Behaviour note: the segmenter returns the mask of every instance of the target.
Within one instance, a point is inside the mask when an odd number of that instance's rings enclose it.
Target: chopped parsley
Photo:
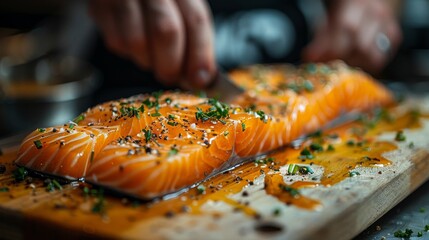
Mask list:
[[[28,174],[28,171],[23,167],[19,167],[13,171],[12,174],[16,182],[19,182],[24,180]]]
[[[319,131],[316,131],[310,134],[308,134],[308,137],[315,138],[321,138],[323,136],[323,132],[321,130],[317,130]]]
[[[151,113],[150,116],[155,117],[160,117],[161,116],[161,112],[160,114],[157,110],[155,113]]]
[[[256,110],[256,113],[262,122],[263,121],[265,123],[267,122],[268,118],[268,117],[262,110],[258,110],[257,112]]]
[[[353,140],[348,140],[346,143],[347,146],[355,146],[355,141]]]
[[[145,129],[141,130],[144,132],[144,135],[146,143],[148,143],[152,138],[152,133],[150,129]]]
[[[242,121],[241,126],[243,133],[246,129],[246,126],[244,122],[243,123]]]
[[[395,141],[406,141],[406,137],[403,132],[404,131],[399,131],[397,133],[396,132]]]
[[[424,229],[425,231],[429,231],[429,224],[427,225],[425,225]]]
[[[225,131],[223,134],[224,136],[228,136],[229,135],[229,131]]]
[[[311,143],[310,148],[312,151],[320,152],[323,151],[323,146],[321,144],[315,143]]]
[[[36,140],[33,142],[37,149],[41,149],[43,146],[41,141],[40,140]]]
[[[227,104],[222,103],[215,99],[210,99],[209,98],[208,103],[212,106],[205,111],[204,111],[200,108],[197,107],[197,111],[195,115],[197,121],[200,120],[204,122],[208,120],[219,120],[224,119],[229,117],[229,112],[230,108]],[[226,122],[222,121],[220,122],[224,123]]]
[[[327,151],[335,151],[335,149],[333,145],[331,144],[329,144],[327,148]]]
[[[47,130],[44,128],[38,128],[37,131],[41,133],[45,132]]]
[[[169,157],[177,155],[179,151],[176,147],[173,147],[169,150],[168,155]]]
[[[137,108],[133,106],[122,106],[120,109],[121,115],[127,117],[133,117],[135,116],[138,120],[140,117],[140,112],[144,112],[144,106],[142,110],[141,108],[143,107]]]
[[[299,190],[287,185],[281,184],[279,184],[279,188],[284,191],[289,193],[292,197],[298,197],[300,194]]]
[[[169,119],[167,120],[174,120],[175,119],[175,115],[171,114],[169,114],[167,118]]]
[[[85,116],[81,114],[82,115],[80,115],[73,119],[73,122],[77,124],[85,119]]]
[[[1,187],[0,190],[0,192],[9,192],[9,188],[7,187]]]
[[[394,233],[394,237],[401,238],[409,238],[411,237],[413,232],[412,230],[407,228],[407,229],[404,230],[406,231],[399,230],[395,232]]]
[[[280,216],[281,214],[281,209],[279,208],[275,208],[273,211],[273,216]]]
[[[201,184],[201,185],[198,186],[197,189],[198,194],[203,194],[207,191],[206,190],[205,186]]]
[[[350,173],[349,171],[349,177],[354,177],[360,175],[360,173],[355,171],[351,171]]]
[[[314,86],[312,82],[308,80],[300,80],[291,83],[283,84],[283,83],[278,86],[280,90],[281,89],[289,89],[299,94],[305,91],[308,92],[313,92],[314,90]]]
[[[53,179],[54,180],[48,179],[45,180],[46,191],[51,192],[57,189],[57,190],[61,190],[63,189],[61,185],[57,180]]]
[[[91,211],[94,213],[102,214],[105,213],[106,209],[106,202],[104,197],[104,193],[103,189],[99,189],[101,190],[97,191],[97,197],[95,202],[93,206],[92,207]]]
[[[178,122],[172,121],[168,121],[167,124],[173,126],[177,126],[178,124]]]
[[[313,159],[314,157],[314,156],[308,148],[307,147],[303,149],[300,153],[300,154],[299,158],[302,159]]]

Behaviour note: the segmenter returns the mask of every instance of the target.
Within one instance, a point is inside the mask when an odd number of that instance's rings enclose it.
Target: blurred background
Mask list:
[[[91,105],[104,101],[165,88],[155,81],[151,73],[143,71],[131,62],[112,54],[105,46],[96,27],[88,15],[86,1],[82,0],[69,1],[51,0],[41,0],[35,1],[19,0],[9,1],[0,1],[0,137],[6,136],[41,127],[64,123],[72,119]],[[300,51],[309,41],[313,33],[314,27],[325,15],[323,1],[313,0],[281,1],[263,1],[249,0],[244,6],[243,1],[223,0],[209,1],[214,14],[216,37],[216,54],[218,62],[227,69],[246,64],[280,62],[300,63]],[[378,77],[396,82],[416,83],[429,81],[429,0],[409,0],[403,2],[399,17],[403,33],[403,42],[398,53]]]

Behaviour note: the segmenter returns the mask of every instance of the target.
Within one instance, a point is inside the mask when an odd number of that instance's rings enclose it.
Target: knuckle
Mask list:
[[[178,36],[180,32],[180,29],[179,24],[169,17],[161,17],[156,20],[152,29],[154,32],[158,37],[167,38],[169,39],[174,38]]]
[[[189,27],[195,29],[195,28],[199,28],[205,26],[209,23],[209,19],[207,15],[203,12],[198,11],[194,11],[187,16],[187,20]]]

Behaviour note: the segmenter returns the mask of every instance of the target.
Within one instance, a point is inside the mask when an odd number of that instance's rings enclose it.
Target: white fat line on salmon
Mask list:
[[[57,173],[59,168],[61,167],[64,161],[74,150],[79,148],[83,146],[84,145],[89,144],[87,143],[91,140],[87,139],[89,140],[83,142],[79,144],[74,145],[74,146],[71,143],[70,146],[72,146],[74,147],[72,147],[68,149],[68,153],[64,154],[62,154],[61,158],[56,160],[57,162],[55,169],[54,168],[53,173]],[[87,136],[87,135],[85,136],[80,136],[79,140]],[[74,140],[73,142],[75,142]]]

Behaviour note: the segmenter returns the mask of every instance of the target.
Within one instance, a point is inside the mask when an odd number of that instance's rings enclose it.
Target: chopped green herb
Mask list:
[[[242,131],[244,132],[246,128],[246,126],[244,122],[242,122],[241,125]]]
[[[197,108],[197,112],[195,114],[196,120],[206,121],[209,120],[219,120],[223,118],[224,119],[229,117],[229,111],[230,107],[226,104],[222,103],[215,99],[209,99],[207,103],[211,105],[210,109],[209,107],[204,113],[201,108]]]
[[[355,141],[353,140],[348,140],[346,143],[347,146],[355,146]]]
[[[69,123],[69,127],[70,129],[74,129],[74,128],[76,124],[74,123]]]
[[[309,63],[308,65],[307,63],[304,69],[307,73],[313,74],[317,72],[317,68],[316,64],[312,63]]]
[[[138,120],[140,117],[140,112],[144,112],[144,107],[141,106],[138,108],[131,106],[122,106],[120,110],[122,116],[129,117],[133,117],[135,116]]]
[[[395,141],[406,141],[406,137],[403,132],[404,131],[399,131],[397,133],[396,132]]]
[[[411,121],[414,122],[415,122],[420,118],[421,114],[421,113],[419,109],[414,109],[410,111],[411,117]]]
[[[279,188],[284,191],[289,193],[292,197],[298,197],[300,194],[299,190],[287,185],[281,184],[279,184]]]
[[[225,136],[229,135],[229,131],[226,131],[223,133],[224,135]]]
[[[414,142],[410,142],[408,146],[411,150],[412,149],[415,147]]]
[[[279,208],[275,208],[273,211],[273,216],[280,216],[281,214],[281,209]]]
[[[427,210],[426,209],[422,207],[422,208],[419,209],[419,212],[423,213]]]
[[[170,105],[172,101],[171,98],[166,98],[165,100],[166,104]]]
[[[303,87],[306,91],[310,92],[314,91],[314,87],[311,81],[307,80],[304,80],[303,83]]]
[[[316,131],[310,134],[308,134],[308,137],[315,138],[321,138],[323,134],[324,133],[320,130]]]
[[[298,173],[298,172],[302,174],[313,174],[314,172],[312,168],[307,166],[301,166],[294,164],[290,164],[288,167],[288,174],[290,175],[294,175]]]
[[[173,126],[177,126],[178,124],[178,122],[172,121],[168,121],[167,124]]]
[[[42,133],[46,131],[46,129],[44,128],[39,128],[37,129],[39,133],[40,131]]]
[[[53,180],[49,179],[46,179],[45,182],[46,190],[49,192],[51,192],[57,189],[58,190],[62,190],[62,187],[60,183],[59,185],[59,182],[54,179]]]
[[[42,142],[40,140],[36,140],[33,142],[37,149],[41,149],[43,146]]]
[[[150,129],[145,129],[141,130],[144,132],[144,135],[146,143],[148,143],[152,138],[152,133]]]
[[[429,225],[425,225],[424,229],[425,231],[429,231]]]
[[[314,86],[311,81],[307,80],[297,80],[297,81],[290,83],[285,83],[287,84],[282,83],[277,87],[280,89],[289,89],[299,94],[300,93],[304,91],[310,92],[314,91]]]
[[[13,171],[12,174],[15,180],[15,181],[19,182],[24,180],[28,174],[28,171],[23,167],[19,167]]]
[[[327,151],[335,151],[335,149],[333,145],[331,144],[329,144],[327,148]]]
[[[0,190],[0,192],[9,192],[9,188],[7,187],[1,187]]]
[[[157,112],[153,113],[151,113],[150,116],[155,117],[160,117],[161,115],[161,113]]]
[[[300,153],[300,154],[299,158],[302,159],[313,159],[314,157],[314,156],[308,148],[307,147],[303,149]]]
[[[257,113],[256,114],[259,116],[260,120],[264,122],[265,123],[267,122],[268,118],[268,117],[263,111],[259,110],[255,112]]]
[[[298,170],[297,165],[293,164],[290,164],[288,167],[288,173],[289,175],[293,175],[296,174],[297,170]]]
[[[246,113],[248,113],[252,112],[256,110],[256,105],[252,103],[252,104],[247,107],[244,109]]]
[[[405,229],[405,231],[399,230],[395,232],[394,233],[394,237],[401,238],[410,238],[412,235],[413,231],[410,229]]]
[[[417,234],[417,237],[422,237],[423,235],[423,234],[420,230]]]
[[[92,208],[92,212],[95,213],[101,214],[105,213],[106,209],[106,202],[104,197],[104,193],[103,189],[100,189],[100,191],[97,191],[97,198]]]
[[[319,152],[323,151],[323,146],[321,144],[315,143],[311,143],[310,148],[312,151],[316,151]]]
[[[77,116],[74,120],[73,118],[73,122],[77,124],[85,119],[85,116],[81,114],[82,115]]]
[[[169,150],[168,156],[170,157],[178,154],[179,150],[177,148],[173,147]]]
[[[204,194],[206,190],[205,186],[201,184],[201,186],[200,184],[197,188],[198,194]]]
[[[360,175],[360,173],[355,171],[351,171],[350,173],[349,171],[349,177],[354,177]]]
[[[175,115],[171,114],[169,114],[167,118],[169,119],[167,120],[174,120],[175,119]]]

